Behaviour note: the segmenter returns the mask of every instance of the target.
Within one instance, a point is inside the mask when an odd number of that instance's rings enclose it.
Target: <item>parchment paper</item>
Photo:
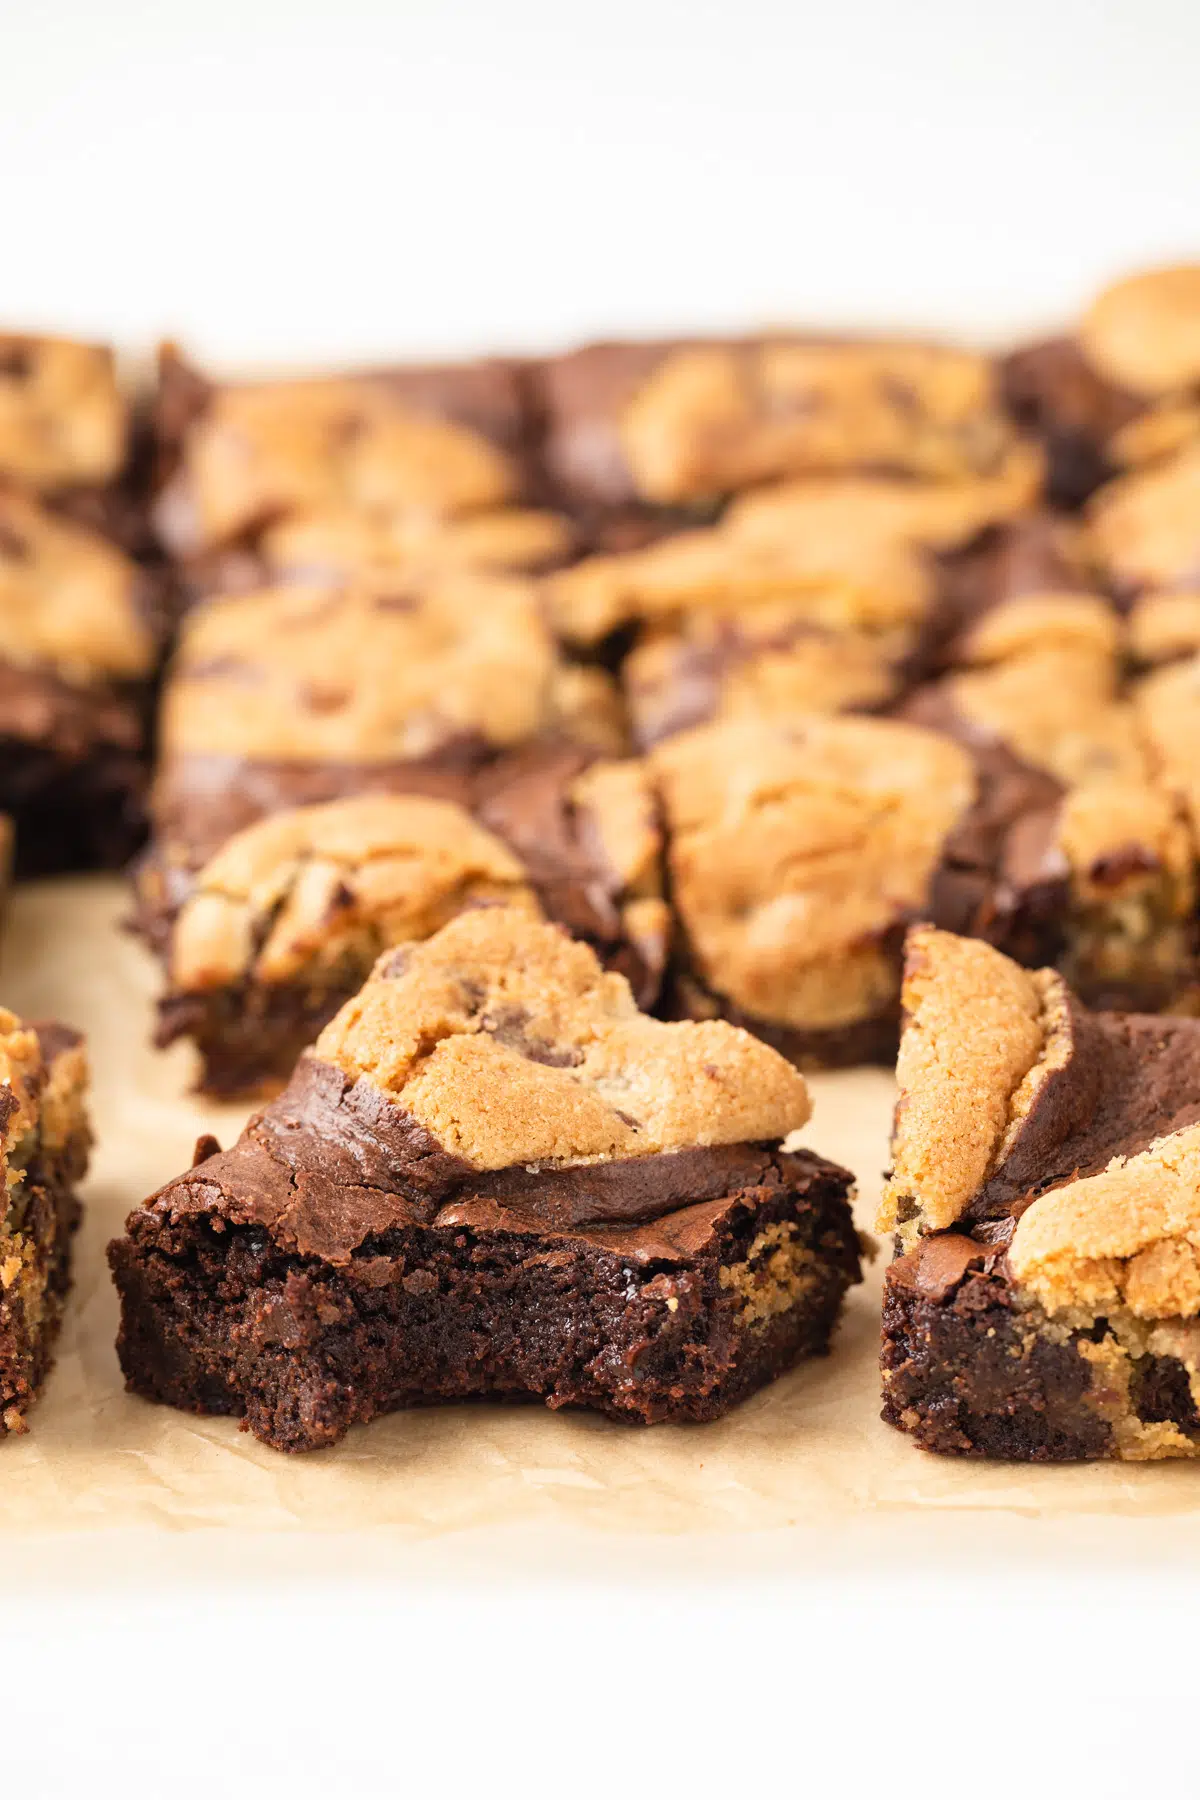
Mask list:
[[[76,1256],[76,1284],[55,1371],[26,1436],[0,1444],[0,1531],[44,1534],[108,1529],[145,1534],[197,1529],[251,1532],[387,1532],[411,1538],[513,1525],[576,1533],[599,1529],[637,1534],[759,1532],[796,1524],[818,1529],[873,1518],[1005,1510],[1077,1518],[1091,1532],[1102,1514],[1180,1517],[1200,1500],[1200,1469],[1193,1465],[1029,1469],[931,1459],[879,1422],[875,1366],[880,1265],[852,1295],[831,1356],[803,1367],[712,1426],[641,1429],[535,1407],[468,1405],[408,1412],[356,1430],[335,1450],[289,1458],[259,1445],[232,1421],[194,1419],[125,1395],[113,1349],[117,1307],[102,1252],[132,1206],[188,1164],[196,1135],[209,1129],[228,1143],[245,1111],[205,1106],[188,1097],[189,1053],[182,1045],[164,1056],[147,1048],[156,971],[140,947],[117,928],[127,901],[120,881],[101,879],[38,884],[16,892],[0,952],[0,999],[27,1017],[60,1017],[87,1031],[93,1070],[97,1147]],[[869,1225],[885,1157],[893,1084],[879,1071],[815,1078],[812,1146],[856,1170],[863,1225]]]

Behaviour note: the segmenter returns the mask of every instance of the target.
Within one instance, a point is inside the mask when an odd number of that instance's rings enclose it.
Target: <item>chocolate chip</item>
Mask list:
[[[28,380],[33,373],[34,359],[30,346],[20,342],[6,343],[0,343],[0,379],[18,381]]]
[[[26,562],[30,560],[31,550],[28,541],[12,527],[0,518],[0,558],[13,562]]]

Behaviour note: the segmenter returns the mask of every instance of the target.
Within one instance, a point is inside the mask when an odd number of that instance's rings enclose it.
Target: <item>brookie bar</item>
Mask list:
[[[669,919],[661,894],[659,833],[640,764],[583,761],[568,750],[511,770],[481,810],[498,814],[511,839],[506,843],[455,803],[423,796],[374,794],[279,812],[235,834],[192,879],[177,869],[171,883],[157,864],[140,872],[138,926],[163,960],[167,984],[159,1004],[158,1045],[190,1037],[200,1052],[200,1088],[225,1097],[271,1091],[286,1082],[300,1053],[366,978],[382,950],[426,939],[465,907],[503,902],[536,917],[544,910],[592,943],[608,964],[629,976],[643,1004],[656,998],[668,949]]]
[[[1049,464],[1048,495],[1057,505],[1080,506],[1101,485],[1124,468],[1149,463],[1173,453],[1200,436],[1200,267],[1183,266],[1143,272],[1118,282],[1100,294],[1085,313],[1073,335],[1051,338],[1013,352],[1004,362],[1003,375],[1007,400],[1018,424],[1044,442]]]
[[[846,1173],[809,1152],[779,1147],[810,1113],[803,1078],[760,1042],[722,1023],[665,1025],[640,1014],[622,977],[602,972],[591,950],[522,911],[488,906],[461,914],[427,942],[392,951],[301,1060],[288,1088],[225,1153],[202,1141],[194,1168],[135,1211],[109,1253],[122,1302],[120,1362],[134,1392],[190,1411],[239,1414],[262,1441],[286,1450],[334,1444],[351,1425],[408,1405],[480,1395],[585,1405],[633,1422],[713,1418],[804,1355],[825,1350],[845,1289],[860,1276]]]
[[[1139,1460],[1200,1454],[1200,1021],[1087,1012],[1052,970],[1026,971],[985,945],[922,927],[908,941],[893,1160],[879,1225],[898,1234],[901,1253],[888,1271],[883,1322],[884,1417],[929,1451],[1039,1461],[1110,1457]]]
[[[11,1013],[0,1008],[0,1163],[5,1187],[0,1192],[0,1424],[0,1435],[26,1431],[26,1412],[39,1393],[50,1368],[70,1280],[71,1240],[81,1213],[75,1187],[86,1171],[91,1138],[85,1108],[87,1067],[79,1034],[56,1024],[25,1025]]]
[[[28,874],[125,864],[145,833],[146,745],[153,679],[165,631],[154,580],[107,538],[14,489],[0,489],[0,807],[16,822],[18,870]]]

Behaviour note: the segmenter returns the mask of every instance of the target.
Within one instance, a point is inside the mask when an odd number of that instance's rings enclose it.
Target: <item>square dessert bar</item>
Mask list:
[[[1155,664],[1200,649],[1200,429],[1194,442],[1145,469],[1133,470],[1108,484],[1089,504],[1087,518],[1095,548],[1111,588],[1129,611],[1129,648],[1136,661]]]
[[[921,919],[991,942],[1030,966],[1053,962],[1095,1003],[1144,1010],[1191,1007],[1196,987],[1196,831],[1200,734],[1176,721],[1196,714],[1196,665],[1173,666],[1127,697],[1119,689],[1112,616],[1068,595],[1045,600],[1045,637],[1038,639],[1034,607],[1011,613],[1002,634],[1013,653],[996,662],[957,670],[917,690],[896,719],[804,716],[730,719],[672,736],[647,758],[662,805],[670,895],[678,927],[668,1002],[678,1014],[734,1018],[806,1066],[891,1059],[899,1021],[900,947],[906,925]]]
[[[597,344],[546,362],[532,372],[542,423],[542,456],[553,488],[572,509],[637,507],[701,513],[737,490],[790,476],[848,471],[884,472],[934,479],[993,474],[1013,448],[1016,435],[1003,407],[995,372],[987,359],[956,349],[905,342],[827,341],[782,335],[743,340]]]
[[[287,586],[209,603],[188,617],[166,679],[160,727],[160,760],[153,807],[156,838],[173,859],[197,867],[235,831],[275,810],[367,790],[423,792],[464,800],[476,775],[503,755],[535,742],[574,743],[613,754],[624,746],[624,718],[615,684],[604,671],[566,663],[542,618],[535,586],[523,578],[458,571],[409,581]]]
[[[195,876],[147,864],[139,879],[138,928],[162,958],[166,979],[156,1039],[159,1046],[190,1037],[200,1053],[200,1088],[226,1097],[278,1088],[290,1077],[298,1055],[363,983],[383,950],[428,938],[465,907],[501,902],[537,918],[546,912],[592,943],[607,964],[626,975],[643,1005],[656,998],[669,942],[669,916],[661,895],[660,842],[652,799],[639,763],[602,761],[585,767],[570,752],[512,772],[490,800],[511,840],[506,843],[456,803],[423,796],[373,794],[282,811],[236,833]]]
[[[548,914],[591,942],[651,999],[666,957],[667,919],[661,896],[656,812],[640,765],[618,761],[625,736],[618,692],[609,674],[562,660],[527,581],[462,572],[404,586],[292,587],[208,604],[188,618],[166,685],[154,803],[154,841],[137,874],[140,928],[173,968],[166,1032],[186,1018],[217,1051],[211,1027],[231,1032],[222,1085],[288,1072],[288,1057],[366,975],[371,955],[426,912],[420,893],[428,878],[452,913],[457,880],[444,863],[446,834],[462,833],[464,899],[473,889],[472,865],[487,841],[486,866],[518,869]],[[176,917],[196,891],[211,904],[226,893],[248,907],[237,952],[210,960],[168,945]],[[345,878],[325,895],[328,931],[311,908],[305,912],[308,949],[293,956],[285,980],[308,996],[281,995],[282,963],[260,954],[293,883],[303,875],[303,910],[331,870],[330,856]],[[239,843],[239,835],[270,816],[368,795],[418,794],[450,804],[449,809],[380,807],[319,812]],[[392,870],[393,892],[368,894],[382,855]],[[242,979],[253,967],[266,972],[267,993],[248,995]],[[249,996],[253,1043],[233,1029]],[[292,1017],[292,1033],[262,1032],[264,1007],[280,1028]]]
[[[99,866],[118,867],[127,861],[145,834],[146,749],[153,680],[163,639],[162,611],[153,579],[110,540],[14,488],[0,488],[0,806],[16,823],[18,867],[23,874]]]
[[[1054,962],[1092,1005],[1147,1011],[1190,1004],[1196,978],[1196,837],[1180,784],[1159,746],[1166,720],[1151,691],[1122,689],[1112,619],[1079,610],[1068,618],[1066,597],[1045,607],[1063,629],[1058,642],[1051,624],[1003,659],[952,673],[912,695],[901,716],[952,737],[973,755],[981,784],[991,787],[990,811],[1012,805],[1012,780],[1021,779],[1025,792],[1006,833],[993,891],[985,893],[962,867],[945,889],[935,922],[990,940],[1031,966]],[[1188,745],[1176,744],[1171,760],[1185,760]],[[1025,623],[1035,619],[1039,602],[1031,601]]]
[[[937,482],[860,476],[812,477],[747,494],[733,501],[718,524],[682,531],[642,549],[588,557],[543,582],[545,604],[559,637],[582,654],[594,654],[636,632],[621,670],[635,735],[645,746],[674,731],[716,717],[877,708],[892,700],[919,672],[948,628],[941,556],[1035,501],[1041,468],[1038,457],[1019,447],[997,474]]]
[[[585,1405],[630,1422],[713,1418],[805,1355],[825,1350],[845,1289],[859,1278],[859,1252],[848,1203],[850,1176],[812,1153],[780,1147],[810,1114],[803,1078],[763,1044],[723,1023],[667,1024],[643,1016],[621,976],[602,972],[591,950],[519,909],[487,906],[463,913],[426,941],[390,952],[299,1063],[289,1087],[225,1153],[204,1139],[192,1169],[133,1213],[109,1254],[123,1306],[118,1355],[131,1390],[190,1411],[240,1415],[261,1440],[283,1450],[334,1444],[351,1425],[404,1406],[475,1395]]]
[[[129,431],[127,408],[118,385],[113,354],[107,347],[42,335],[0,331],[0,485],[15,485],[62,508],[78,512],[92,523],[103,523],[127,462]]]
[[[1048,497],[1059,506],[1078,506],[1121,469],[1154,461],[1200,436],[1200,267],[1184,266],[1144,272],[1120,281],[1097,296],[1071,335],[1053,338],[1015,351],[1004,361],[1003,382],[1010,410],[1020,426],[1044,442],[1048,459]]]
[[[1140,1461],[1200,1454],[1200,1020],[1086,1012],[1057,973],[1024,970],[988,946],[922,926],[908,938],[893,1162],[879,1224],[897,1234],[899,1255],[887,1274],[882,1347],[884,1417],[930,1451],[1040,1461],[1109,1457]]]
[[[250,589],[289,579],[339,580],[379,566],[537,568],[562,560],[573,547],[571,528],[563,517],[525,504],[535,487],[529,457],[529,423],[518,369],[500,360],[436,367],[402,367],[304,379],[217,384],[200,375],[167,346],[161,357],[157,415],[158,493],[153,513],[162,545],[181,564],[185,590]]]
[[[978,815],[976,774],[970,754],[948,737],[892,721],[811,716],[773,724],[740,719],[701,727],[661,743],[648,758],[663,808],[670,892],[679,930],[669,998],[672,1011],[696,1018],[723,1016],[753,1030],[803,1067],[892,1060],[897,1039],[900,947],[905,925],[938,904],[949,859],[968,836],[983,887],[993,879],[1003,831]]]
[[[81,1214],[75,1187],[86,1171],[91,1138],[85,1108],[87,1069],[82,1041],[77,1033],[57,1024],[24,1025],[14,1014],[0,1008],[0,1164],[5,1182],[0,1198],[0,1435],[26,1431],[26,1414],[49,1372],[70,1278],[71,1240]]]

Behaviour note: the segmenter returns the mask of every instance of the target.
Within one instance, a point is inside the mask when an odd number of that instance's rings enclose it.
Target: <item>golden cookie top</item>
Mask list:
[[[972,805],[976,788],[972,759],[958,743],[915,726],[879,720],[811,717],[776,723],[734,721],[697,728],[658,746],[649,757],[668,825],[673,896],[695,962],[711,990],[748,1015],[799,1029],[827,1029],[875,1015],[893,998],[898,978],[885,943],[888,932],[928,904],[930,882],[947,836]]]
[[[913,629],[930,608],[934,593],[933,573],[922,555],[901,541],[864,534],[834,541],[803,534],[756,535],[721,526],[676,534],[643,550],[594,556],[545,579],[542,592],[555,630],[568,642],[591,646],[625,623],[672,621],[698,609],[741,615],[768,603],[787,603],[794,618],[832,629],[858,629],[877,633]]]
[[[1200,1314],[1200,1125],[1192,1125],[1161,1138],[1135,1155],[1114,1157],[1102,1172],[1061,1185],[1036,1199],[1018,1221],[1008,1255],[1014,1278],[1047,1312],[1100,1315],[1121,1307],[1139,1320],[1190,1319]]]
[[[1051,970],[1028,972],[983,943],[920,926],[909,933],[903,994],[905,1025],[897,1071],[900,1092],[880,1224],[911,1246],[922,1232],[971,1231],[980,1245],[1005,1245],[1017,1306],[1034,1307],[1079,1329],[1102,1315],[1124,1344],[1136,1339],[1137,1322],[1184,1320],[1200,1314],[1200,1130],[1196,1078],[1200,1065],[1200,1028],[1191,1020],[1086,1013]]]
[[[941,479],[995,471],[1014,442],[998,400],[988,359],[962,351],[911,343],[820,343],[780,339],[748,344],[687,345],[668,351],[625,403],[618,422],[621,446],[639,495],[661,504],[687,503],[795,473],[885,469]]]
[[[9,1010],[0,1007],[0,1164],[9,1193],[24,1179],[28,1164],[39,1150],[53,1152],[64,1149],[70,1140],[86,1140],[87,1126],[84,1103],[87,1075],[86,1051],[77,1034],[55,1027],[40,1027],[63,1040],[51,1050],[45,1050],[37,1029],[27,1025]],[[0,1242],[4,1237],[6,1203],[0,1190]]]
[[[1014,443],[997,472],[938,481],[901,479],[867,475],[811,476],[779,483],[743,494],[731,503],[723,521],[737,537],[777,541],[787,536],[828,545],[831,550],[854,545],[864,538],[897,540],[946,550],[965,542],[985,527],[1016,517],[1036,505],[1044,475],[1042,455],[1033,445]]]
[[[38,492],[109,483],[121,469],[126,449],[126,412],[117,384],[113,354],[106,348],[55,337],[0,333],[0,474]]]
[[[538,908],[519,862],[497,838],[454,804],[424,797],[370,795],[280,812],[234,835],[202,870],[177,919],[171,941],[170,974],[175,985],[190,992],[246,979],[265,984],[317,978],[322,969],[333,974],[344,962],[369,965],[388,946],[429,937],[466,905],[501,901],[536,914]]]
[[[1200,265],[1181,265],[1141,272],[1113,284],[1095,299],[1078,327],[1080,342],[1091,363],[1111,382],[1138,395],[1153,397],[1200,383]]]
[[[987,944],[921,925],[908,933],[901,1000],[905,1022],[897,1066],[899,1091],[892,1145],[892,1167],[883,1196],[877,1225],[910,1241],[918,1230],[941,1230],[954,1224],[1003,1155],[1052,1070],[1060,1065],[1069,1045],[1064,1029],[1066,990],[1060,978],[1048,970],[1028,972]]]
[[[500,505],[514,496],[519,474],[510,456],[478,430],[416,403],[403,386],[384,377],[362,376],[254,383],[216,388],[184,436],[180,465],[158,505],[158,526],[174,552],[189,555],[260,529],[293,512],[349,508],[358,512],[440,518]]]
[[[312,1054],[355,1080],[365,1080],[395,1102],[442,1147],[481,1171],[524,1165],[562,1164],[647,1155],[691,1146],[780,1140],[807,1120],[810,1108],[804,1080],[788,1063],[750,1035],[724,1023],[663,1023],[639,1013],[624,977],[602,971],[592,949],[513,909],[484,908],[462,913],[433,938],[384,957],[371,980],[324,1031]]]
[[[557,513],[515,506],[493,508],[465,516],[446,518],[401,509],[366,511],[342,503],[292,514],[264,531],[257,549],[271,575],[292,580],[336,580],[385,572],[435,568],[534,571],[564,560],[573,545],[569,523]]]
[[[135,680],[149,675],[155,661],[156,641],[138,601],[139,573],[135,565],[105,539],[50,512],[22,494],[0,489],[0,658],[19,665],[48,666],[70,681]]]
[[[1200,441],[1163,463],[1124,476],[1102,488],[1090,504],[1089,515],[1094,540],[1108,576],[1117,588],[1130,594],[1159,589],[1200,595],[1200,446]]]
[[[788,601],[765,604],[736,619],[710,612],[692,613],[677,623],[648,629],[622,663],[622,680],[636,742],[646,748],[684,729],[714,720],[782,720],[810,713],[830,713],[875,707],[892,697],[902,684],[898,663],[905,645],[881,636],[816,628]]]
[[[163,709],[162,742],[168,754],[193,753],[280,760],[373,762],[418,759],[465,737],[479,737],[500,748],[532,737],[555,719],[557,660],[531,585],[521,580],[461,573],[410,585],[289,586],[207,604],[189,616],[170,675]]]

